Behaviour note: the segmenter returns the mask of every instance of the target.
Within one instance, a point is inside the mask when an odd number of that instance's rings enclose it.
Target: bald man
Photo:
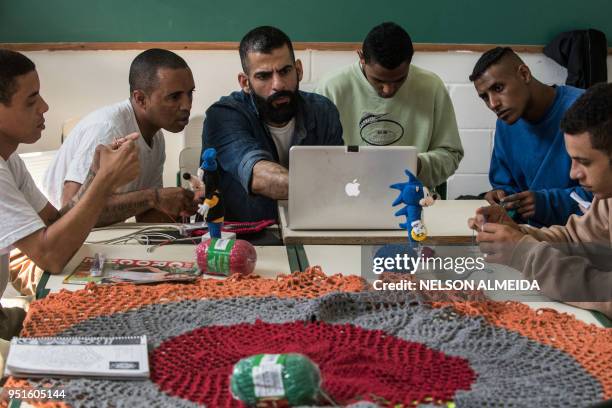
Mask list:
[[[492,188],[484,197],[491,204],[502,203],[507,210],[513,210],[515,221],[536,226],[564,225],[571,214],[582,214],[579,204],[569,195],[574,192],[589,203],[594,196],[569,177],[571,160],[565,148],[564,136],[560,129],[560,122],[565,112],[584,91],[570,86],[547,86],[533,77],[528,67],[510,47],[497,47],[484,53],[477,62],[469,78],[474,84],[478,95],[497,116],[494,148],[490,163],[489,178]]]
[[[86,116],[77,124],[59,150],[54,160],[47,170],[43,183],[44,192],[52,204],[59,208],[79,200],[78,192],[87,178],[97,144],[111,144],[114,140],[130,134],[135,134],[141,169],[139,177],[114,192],[97,221],[97,227],[124,221],[134,215],[139,222],[165,222],[176,219],[181,215],[193,215],[197,207],[193,193],[178,187],[163,187],[163,168],[166,157],[164,135],[161,129],[176,133],[182,131],[188,123],[195,86],[192,73],[184,59],[170,51],[156,48],[143,51],[131,63],[128,80],[130,89],[129,99],[99,109]]]

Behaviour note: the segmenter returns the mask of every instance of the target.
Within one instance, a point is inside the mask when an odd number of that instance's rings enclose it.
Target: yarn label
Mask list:
[[[230,245],[231,241],[230,239],[215,239],[214,245],[214,249],[216,250],[223,251],[227,250],[228,245]]]
[[[284,356],[276,354],[265,354],[261,356],[260,361],[252,369],[252,375],[255,395],[262,398],[271,397],[276,397],[281,398],[285,397],[285,391],[283,383],[282,374]]]
[[[213,238],[208,249],[207,260],[208,272],[228,276],[230,275],[230,257],[231,251],[234,245],[235,241],[230,239],[223,239]]]

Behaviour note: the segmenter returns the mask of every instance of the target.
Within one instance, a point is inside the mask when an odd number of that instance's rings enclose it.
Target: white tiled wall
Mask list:
[[[60,144],[60,133],[62,122],[70,118],[82,116],[99,107],[128,97],[128,87],[127,76],[130,62],[140,51],[41,51],[26,53],[37,65],[41,81],[41,92],[51,107],[46,116],[46,129],[41,140],[33,145],[19,147],[19,152],[43,151],[57,149]],[[495,117],[476,96],[473,86],[467,79],[480,54],[471,52],[433,52],[429,53],[416,53],[413,63],[438,74],[447,85],[456,113],[460,134],[465,150],[465,156],[456,174],[449,181],[448,193],[450,199],[462,194],[475,194],[486,191],[489,187],[487,176],[491,151]],[[196,86],[192,111],[192,118],[202,115],[207,108],[220,97],[238,89],[237,75],[241,68],[238,53],[233,51],[179,51],[189,64],[194,74]],[[322,76],[331,70],[354,62],[357,57],[355,52],[341,51],[298,51],[296,57],[301,59],[304,67],[304,77],[300,87],[305,90],[311,90]],[[166,134],[167,158],[164,181],[166,185],[174,185],[179,153],[183,147],[197,143],[199,122],[194,122],[187,138],[182,134]],[[522,56],[536,77],[546,83],[562,84],[565,80],[566,70],[541,54],[526,54]],[[612,79],[612,57],[608,57],[608,77]]]

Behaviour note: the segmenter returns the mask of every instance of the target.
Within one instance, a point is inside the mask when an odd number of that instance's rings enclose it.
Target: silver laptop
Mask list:
[[[408,180],[403,170],[407,169],[416,174],[417,162],[417,151],[415,147],[393,146],[378,147],[374,146],[295,146],[290,149],[288,227],[295,230],[304,229],[336,230],[341,229],[399,229],[398,222],[405,222],[404,217],[397,217],[393,215],[400,207],[390,206],[400,192],[388,186]]]

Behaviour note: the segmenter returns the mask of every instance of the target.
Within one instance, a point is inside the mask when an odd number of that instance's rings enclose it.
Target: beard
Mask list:
[[[298,102],[298,89],[297,86],[295,91],[280,91],[266,98],[262,97],[253,91],[252,94],[257,110],[265,122],[275,124],[283,124],[290,121],[296,115]],[[288,98],[289,102],[274,106],[274,102],[281,98]]]

